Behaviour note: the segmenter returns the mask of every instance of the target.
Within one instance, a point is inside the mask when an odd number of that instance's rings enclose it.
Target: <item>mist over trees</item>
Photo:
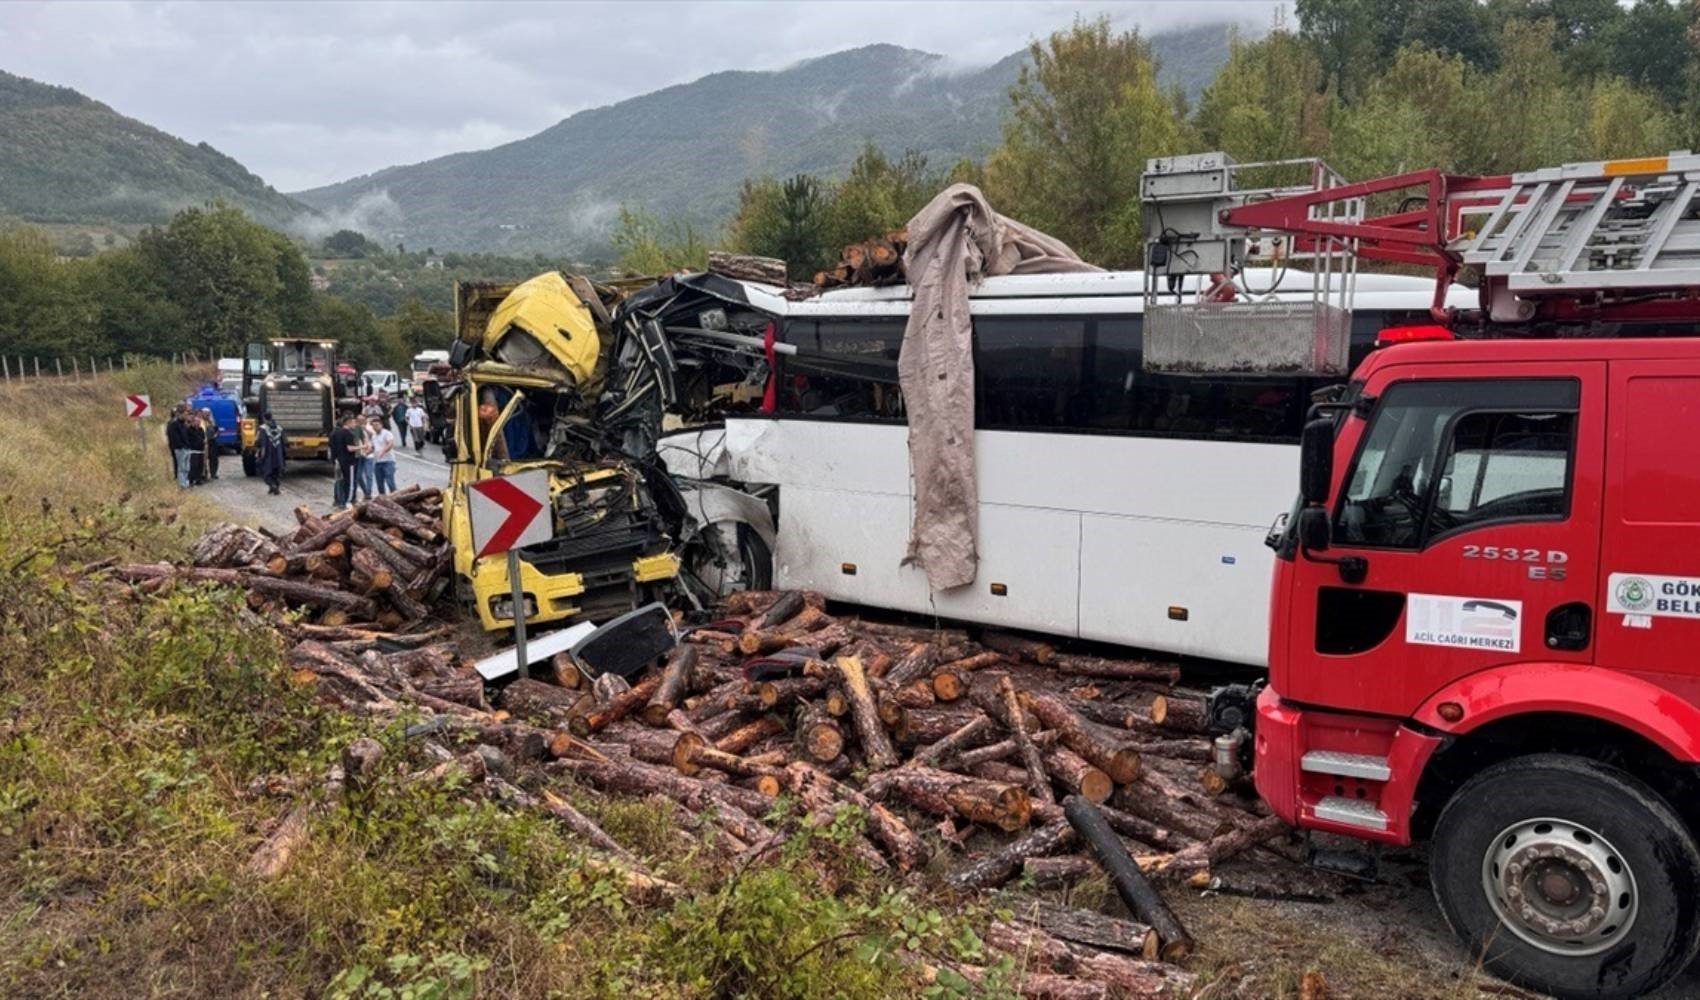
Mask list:
[[[1110,267],[1138,266],[1142,249],[1137,187],[1146,158],[1187,151],[1224,150],[1241,163],[1317,156],[1352,180],[1432,166],[1459,173],[1509,172],[1565,162],[1661,153],[1700,142],[1700,9],[1669,0],[1486,0],[1297,0],[1297,27],[1279,27],[1256,41],[1239,41],[1195,105],[1159,85],[1151,49],[1136,31],[1116,31],[1106,19],[1082,21],[1031,44],[1028,63],[1011,89],[1000,145],[982,161],[938,166],[911,152],[894,159],[870,144],[843,178],[804,176],[748,179],[721,243],[737,251],[781,257],[797,280],[836,260],[838,247],[899,227],[947,182],[963,180],[979,184],[997,210],[1062,238],[1089,260]],[[687,265],[685,258],[653,244],[643,264],[622,255],[621,266],[647,274]]]

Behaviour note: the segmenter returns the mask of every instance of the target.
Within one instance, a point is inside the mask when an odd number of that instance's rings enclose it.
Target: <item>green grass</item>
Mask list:
[[[960,993],[949,981],[923,985],[899,951],[983,963],[961,916],[945,916],[909,891],[846,864],[851,815],[823,829],[797,833],[747,865],[678,839],[671,803],[608,799],[565,784],[556,788],[687,894],[658,909],[633,904],[606,870],[587,863],[581,844],[542,816],[510,812],[466,787],[405,780],[430,762],[402,733],[407,719],[357,719],[320,708],[290,680],[275,633],[254,623],[238,593],[194,585],[134,595],[81,571],[92,559],[168,559],[218,513],[175,491],[158,441],[140,456],[117,404],[117,384],[0,391],[0,821],[0,995],[41,997],[222,996],[903,997]],[[308,839],[279,878],[264,880],[245,870],[251,854],[278,820],[299,801],[319,802]],[[321,779],[348,741],[367,734],[387,748],[375,779],[359,796],[326,796]],[[183,390],[180,374],[150,369],[125,375],[124,384],[168,400]]]

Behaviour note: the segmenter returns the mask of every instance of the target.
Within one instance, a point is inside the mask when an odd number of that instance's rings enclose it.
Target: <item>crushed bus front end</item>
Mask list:
[[[477,557],[472,547],[466,485],[481,479],[536,469],[548,471],[554,537],[518,552],[519,582],[531,623],[604,621],[648,602],[670,599],[680,574],[677,540],[685,509],[670,479],[656,467],[605,446],[596,430],[593,409],[606,368],[602,295],[618,294],[551,271],[522,283],[482,283],[457,287],[459,378],[444,384],[444,402],[450,412],[447,449],[452,464],[443,515],[455,552],[455,573],[462,597],[489,631],[513,626],[513,589],[505,556]],[[586,302],[587,294],[599,297],[594,311]]]

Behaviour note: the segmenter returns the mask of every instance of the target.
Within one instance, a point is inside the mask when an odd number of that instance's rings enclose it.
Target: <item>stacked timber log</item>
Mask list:
[[[840,261],[831,268],[816,273],[813,282],[818,289],[850,286],[872,286],[900,284],[906,280],[902,260],[907,244],[907,229],[897,229],[883,235],[842,247]]]

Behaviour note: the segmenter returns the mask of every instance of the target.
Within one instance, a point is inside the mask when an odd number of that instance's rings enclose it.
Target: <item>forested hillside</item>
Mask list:
[[[1697,68],[1700,8],[1663,0],[1638,0],[1627,7],[1605,0],[1297,0],[1298,28],[1233,43],[1229,56],[1191,108],[1173,99],[1156,72],[1160,59],[1154,43],[1101,21],[1076,25],[1033,44],[1005,103],[1001,143],[981,161],[957,163],[912,157],[894,160],[869,149],[848,176],[772,174],[747,183],[725,239],[736,249],[786,258],[799,277],[835,258],[839,245],[899,226],[948,179],[976,181],[999,210],[1053,233],[1099,264],[1132,267],[1140,261],[1139,177],[1148,156],[1223,149],[1241,163],[1316,156],[1352,180],[1431,166],[1463,173],[1495,173],[1584,160],[1664,152],[1700,144],[1700,72]],[[694,258],[677,222],[629,213],[615,243],[634,266]]]
[[[233,159],[204,144],[191,144],[124,115],[69,88],[52,86],[0,71],[0,215],[32,222],[80,222],[156,223],[168,221],[176,211],[217,199],[241,208],[259,220],[279,227],[309,209],[275,190]]]

